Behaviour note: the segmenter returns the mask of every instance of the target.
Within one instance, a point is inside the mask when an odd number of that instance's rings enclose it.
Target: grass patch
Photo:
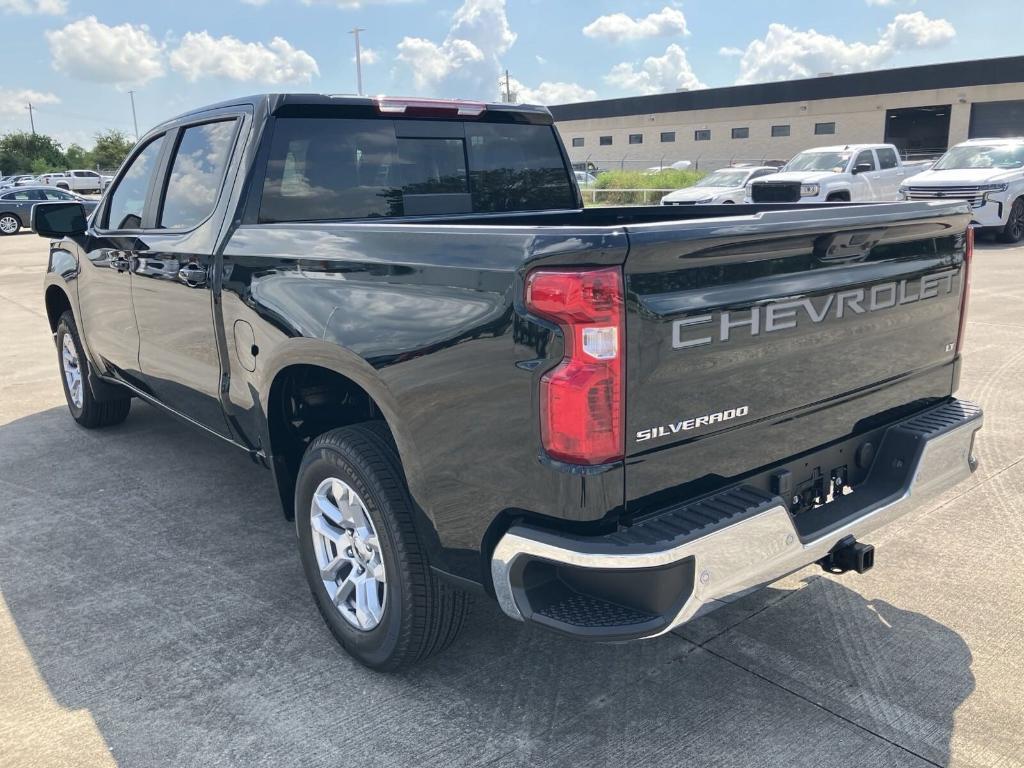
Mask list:
[[[691,186],[703,177],[705,173],[692,170],[667,169],[654,173],[647,173],[639,171],[610,171],[599,175],[594,188],[604,190],[680,189]],[[603,205],[643,204],[645,200],[643,193],[635,192],[626,192],[618,193],[610,192],[597,195],[596,204]],[[646,203],[658,203],[659,194],[647,194]],[[584,189],[584,197],[590,205],[590,201]]]

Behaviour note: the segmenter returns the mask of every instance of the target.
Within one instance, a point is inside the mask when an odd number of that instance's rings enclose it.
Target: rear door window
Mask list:
[[[168,179],[159,226],[163,228],[182,229],[194,227],[206,219],[213,212],[221,186],[235,131],[236,120],[228,120],[187,127],[182,133]]]
[[[876,150],[878,160],[880,169],[888,169],[895,168],[898,163],[896,152],[890,148],[881,148]]]
[[[335,118],[279,118],[275,124],[260,210],[260,222],[354,219],[413,215],[526,210],[574,207],[576,197],[551,126],[474,124],[448,121],[404,122],[396,132],[396,120]]]

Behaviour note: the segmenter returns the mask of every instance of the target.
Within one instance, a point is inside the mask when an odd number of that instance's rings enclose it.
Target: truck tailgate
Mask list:
[[[951,395],[954,385],[969,213],[962,204],[926,203],[829,207],[626,227],[631,247],[624,267],[626,298],[626,502],[630,514],[656,508],[665,497],[708,492],[743,475],[906,415]]]

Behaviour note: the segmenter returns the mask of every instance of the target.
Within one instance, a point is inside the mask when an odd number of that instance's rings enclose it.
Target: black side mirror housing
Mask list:
[[[33,205],[31,217],[31,227],[39,236],[49,238],[59,238],[85,233],[87,226],[87,216],[85,208],[80,202],[45,202]]]
[[[873,167],[871,163],[860,163],[855,166],[853,170],[853,174],[857,174],[872,171]]]

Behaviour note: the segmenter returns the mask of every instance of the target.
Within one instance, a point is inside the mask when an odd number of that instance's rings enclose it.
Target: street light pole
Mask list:
[[[130,96],[133,120],[134,130],[136,141],[138,141],[139,137],[138,127],[137,123],[136,110],[134,99],[134,90],[129,90],[128,92]]]
[[[30,118],[31,132],[34,137],[36,134],[34,123],[34,119],[33,112],[34,108],[30,101],[26,107],[28,111]]]
[[[355,47],[355,57],[357,80],[357,94],[363,96],[363,87],[361,69],[361,57],[360,40],[359,36],[360,32],[365,31],[365,29],[356,27],[349,32],[354,35]]]

